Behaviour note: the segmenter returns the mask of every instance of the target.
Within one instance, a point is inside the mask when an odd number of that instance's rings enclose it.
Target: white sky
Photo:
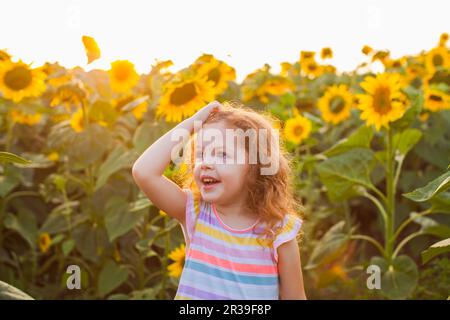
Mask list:
[[[66,0],[1,0],[0,49],[5,49],[16,58],[20,58],[37,66],[47,61],[53,62],[58,61],[67,68],[79,65],[86,69],[99,68],[108,69],[112,60],[127,59],[134,63],[138,72],[147,73],[156,59],[171,59],[175,64],[173,71],[186,67],[202,53],[210,53],[236,67],[239,82],[247,74],[267,63],[271,65],[274,71],[279,71],[279,62],[286,61],[292,62],[298,60],[300,50],[320,51],[321,47],[330,46],[334,52],[333,64],[341,71],[354,69],[364,58],[361,52],[362,46],[366,44],[376,49],[389,49],[393,57],[416,53],[435,46],[442,32],[450,32],[450,1],[446,0],[365,0],[345,0],[341,1],[315,0],[304,1],[296,0],[146,0]],[[81,35],[88,35],[95,38],[102,52],[102,58],[87,67]]]

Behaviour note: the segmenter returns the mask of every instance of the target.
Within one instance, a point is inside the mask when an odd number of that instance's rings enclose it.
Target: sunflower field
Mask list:
[[[212,100],[225,101],[237,100],[257,110],[269,112],[280,120],[278,130],[294,160],[296,191],[304,206],[305,223],[301,249],[305,287],[308,299],[447,299],[450,294],[450,116],[450,53],[447,33],[443,33],[434,46],[415,54],[395,58],[387,51],[364,46],[361,53],[366,61],[350,72],[340,72],[327,61],[333,56],[333,48],[324,48],[319,52],[301,50],[298,61],[282,62],[280,72],[274,73],[268,64],[248,75],[238,84],[234,68],[210,54],[203,54],[190,65],[176,72],[170,71],[172,61],[157,61],[147,74],[138,74],[132,62],[123,60],[113,62],[109,70],[85,70],[80,67],[69,69],[55,63],[34,66],[10,55],[6,49],[0,51],[0,280],[21,290],[36,299],[173,299],[184,262],[184,238],[179,224],[153,205],[135,185],[131,173],[132,164],[152,142]],[[83,36],[88,63],[101,58],[100,48],[92,37]],[[67,267],[77,265],[81,271],[81,289],[69,289]],[[370,269],[375,266],[381,272],[380,284],[376,289],[369,286]],[[181,169],[172,163],[164,174],[178,184]],[[374,63],[382,67],[382,72],[373,73]]]

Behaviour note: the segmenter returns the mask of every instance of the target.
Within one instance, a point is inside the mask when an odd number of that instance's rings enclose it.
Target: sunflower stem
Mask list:
[[[387,216],[385,232],[385,246],[386,254],[389,259],[392,258],[393,252],[394,233],[395,203],[394,171],[395,171],[394,164],[395,166],[394,159],[393,136],[393,129],[388,127],[386,138],[386,149],[387,153],[386,166],[386,179],[387,201]]]

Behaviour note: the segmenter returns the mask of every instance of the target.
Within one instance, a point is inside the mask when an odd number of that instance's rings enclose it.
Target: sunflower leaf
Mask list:
[[[395,134],[393,140],[394,148],[399,150],[400,154],[404,156],[419,142],[422,137],[422,133],[421,131],[417,129],[409,128],[399,133]]]
[[[376,163],[375,157],[372,150],[363,148],[355,148],[333,157],[329,158],[316,166],[322,183],[326,186],[328,194],[331,200],[343,200],[357,195],[358,194],[353,187],[359,185],[369,188],[373,187],[370,179],[370,175]]]
[[[119,266],[111,260],[108,260],[102,269],[99,276],[98,285],[98,293],[100,296],[104,296],[112,291],[122,284],[122,283],[126,281],[129,275],[128,269],[124,266]]]
[[[411,192],[402,195],[409,199],[417,202],[421,202],[429,200],[438,194],[450,188],[450,171],[448,171],[430,182],[425,186],[417,189]]]
[[[426,250],[421,253],[422,259],[422,261],[424,264],[436,256],[445,253],[450,252],[450,238],[446,238],[448,239],[442,240],[432,245]]]
[[[369,148],[374,133],[372,128],[365,125],[362,125],[351,134],[350,136],[339,141],[333,146],[324,152],[323,154],[329,157],[345,152],[353,148]]]

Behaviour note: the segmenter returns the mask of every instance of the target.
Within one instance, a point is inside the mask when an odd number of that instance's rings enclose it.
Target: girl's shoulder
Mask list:
[[[277,248],[282,244],[289,241],[297,238],[300,233],[301,227],[303,223],[303,219],[296,215],[292,214],[286,214],[276,225],[278,229],[275,234],[275,238],[273,244],[275,260],[278,261],[278,257]]]

